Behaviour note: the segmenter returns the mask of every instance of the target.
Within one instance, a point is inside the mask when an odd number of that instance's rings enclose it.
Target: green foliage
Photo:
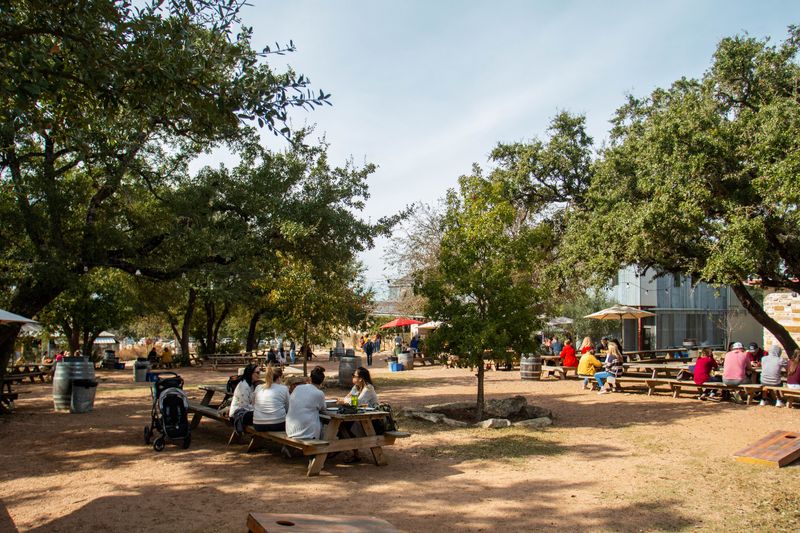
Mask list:
[[[534,334],[539,325],[545,283],[536,274],[536,267],[546,258],[553,243],[550,226],[542,224],[535,225],[517,210],[508,197],[508,183],[496,173],[484,178],[476,166],[474,173],[459,180],[459,191],[449,191],[447,198],[447,210],[443,219],[443,233],[435,268],[417,273],[416,290],[428,299],[426,315],[446,323],[429,335],[428,344],[432,351],[446,351],[460,356],[479,368],[478,409],[480,414],[483,404],[482,362],[486,349],[504,355],[508,347],[519,353],[532,351],[535,345]]]
[[[361,270],[355,262],[317,266],[307,259],[279,254],[280,276],[269,296],[271,306],[277,315],[274,323],[279,324],[279,329],[290,338],[300,340],[302,345],[311,345],[325,341],[335,336],[336,332],[346,326],[359,327],[363,325],[371,299],[371,293],[363,288],[363,276]],[[304,357],[304,372],[308,372],[306,362]]]
[[[570,333],[575,340],[576,348],[580,348],[580,343],[585,336],[590,336],[595,343],[603,336],[619,336],[620,326],[619,321],[612,321],[589,319],[583,318],[587,315],[611,306],[617,303],[608,299],[601,290],[588,290],[586,291],[577,291],[563,296],[555,314],[573,319],[573,324],[565,326],[563,329]]]
[[[309,108],[328,102],[328,94],[308,92],[308,79],[291,71],[273,72],[266,60],[269,53],[291,51],[294,46],[258,52],[251,44],[252,30],[242,26],[239,15],[243,2],[236,0],[147,1],[134,3],[106,0],[90,2],[46,2],[42,0],[14,0],[4,3],[0,26],[0,223],[0,280],[4,306],[31,317],[94,269],[113,268],[159,280],[174,279],[204,264],[227,264],[234,258],[224,232],[214,232],[231,220],[226,203],[216,202],[213,173],[193,179],[187,175],[187,165],[196,155],[222,145],[236,147],[253,138],[256,124],[288,138],[287,121],[291,107]],[[0,353],[7,357],[18,327],[0,325]]]
[[[648,98],[632,98],[616,112],[610,145],[597,165],[584,209],[571,214],[564,260],[583,277],[601,283],[621,265],[635,264],[662,272],[680,272],[710,283],[731,285],[745,307],[789,349],[796,345],[783,327],[771,320],[742,284],[756,278],[766,287],[800,290],[800,213],[796,207],[800,193],[800,158],[800,100],[797,92],[800,76],[797,60],[800,31],[792,26],[789,39],[777,47],[749,37],[726,38],[720,42],[709,70],[698,80],[680,79],[666,89],[656,89]]]
[[[121,272],[108,269],[98,269],[87,275],[80,278],[74,286],[63,292],[42,310],[40,321],[50,332],[61,331],[66,337],[71,351],[75,351],[82,347],[85,354],[90,354],[93,340],[104,330],[117,328],[133,318],[138,311],[135,295],[129,276]]]

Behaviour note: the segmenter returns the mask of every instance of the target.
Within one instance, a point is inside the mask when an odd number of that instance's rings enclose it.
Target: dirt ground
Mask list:
[[[220,424],[206,418],[196,430],[189,450],[170,445],[159,454],[142,442],[142,429],[150,420],[150,394],[147,384],[133,383],[130,371],[97,371],[101,381],[93,413],[78,415],[54,413],[50,384],[21,385],[15,414],[0,418],[0,531],[244,531],[247,512],[372,515],[385,519],[404,531],[531,531],[556,527],[565,531],[732,531],[736,530],[793,531],[800,529],[800,463],[778,470],[735,462],[731,454],[776,429],[800,431],[800,410],[706,402],[664,395],[624,394],[599,395],[581,389],[578,381],[520,381],[518,372],[487,372],[487,398],[522,394],[532,403],[553,410],[556,423],[546,430],[449,428],[401,418],[400,427],[414,434],[385,449],[388,467],[328,461],[320,477],[306,478],[304,458],[284,459],[276,448],[247,454],[243,445],[226,446],[228,431]],[[473,399],[476,379],[468,370],[429,367],[393,374],[376,361],[373,373],[380,398],[395,408]],[[228,373],[196,368],[180,370],[191,398],[200,399],[199,384],[224,383]],[[343,395],[345,391],[328,388],[327,396]]]

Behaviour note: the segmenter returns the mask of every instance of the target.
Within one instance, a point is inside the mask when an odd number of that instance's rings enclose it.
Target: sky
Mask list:
[[[682,77],[700,77],[709,66],[717,43],[724,37],[745,33],[758,38],[771,37],[774,44],[784,40],[789,24],[800,24],[800,1],[595,1],[429,0],[425,1],[343,0],[253,0],[243,12],[243,22],[254,29],[254,47],[294,41],[297,52],[269,58],[271,66],[279,72],[288,66],[310,78],[312,87],[332,94],[332,106],[291,113],[294,126],[315,125],[317,135],[326,137],[332,162],[342,164],[348,159],[379,165],[369,181],[371,197],[362,216],[372,220],[395,213],[416,202],[436,202],[475,162],[486,168],[489,151],[498,143],[544,139],[549,119],[562,110],[586,115],[588,129],[598,145],[607,137],[608,121],[627,94],[643,96]],[[381,295],[392,273],[380,258],[388,242],[378,241],[376,248],[361,257],[367,268],[367,279]]]

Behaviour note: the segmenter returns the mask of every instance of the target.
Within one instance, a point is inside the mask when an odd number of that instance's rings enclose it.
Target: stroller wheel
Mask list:
[[[150,445],[151,437],[152,433],[149,426],[145,426],[144,429],[144,441],[146,445]]]
[[[165,448],[165,441],[163,437],[159,437],[153,442],[153,447],[155,451],[160,452]]]
[[[191,434],[189,434],[183,439],[182,446],[183,449],[187,449],[190,447],[191,441]]]

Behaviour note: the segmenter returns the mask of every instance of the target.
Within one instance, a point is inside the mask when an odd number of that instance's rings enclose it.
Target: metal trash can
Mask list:
[[[149,361],[145,360],[136,360],[133,367],[134,377],[134,382],[147,382],[147,375],[151,369],[151,365]]]
[[[93,380],[81,379],[72,381],[72,388],[70,410],[71,413],[86,413],[92,411],[98,382]]]

